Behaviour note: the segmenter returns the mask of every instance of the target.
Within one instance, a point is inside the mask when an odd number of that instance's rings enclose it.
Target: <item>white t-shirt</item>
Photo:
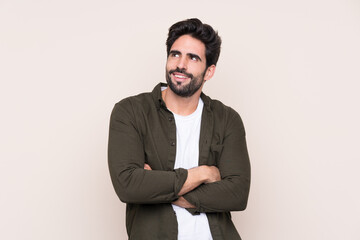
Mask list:
[[[195,112],[187,116],[178,115],[173,113],[174,115],[176,126],[176,159],[174,168],[180,168],[189,169],[198,166],[199,150],[200,129],[201,125],[201,119],[203,107],[203,102],[200,98],[196,111]],[[192,215],[185,209],[172,204],[173,209],[176,213],[178,224],[178,240],[212,240],[210,229],[207,217],[205,213],[201,213],[200,215]]]

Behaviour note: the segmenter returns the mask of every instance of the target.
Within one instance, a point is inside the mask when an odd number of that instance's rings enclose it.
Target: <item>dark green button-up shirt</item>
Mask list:
[[[126,226],[130,240],[177,240],[177,219],[170,203],[179,198],[178,194],[187,178],[187,169],[174,169],[176,149],[176,127],[173,114],[167,109],[161,95],[161,88],[162,84],[158,84],[151,93],[145,93],[124,99],[115,105],[111,115],[108,154],[110,174],[115,190],[121,201],[127,203],[126,214]],[[211,232],[214,240],[231,240],[240,238],[231,220],[230,211],[237,211],[246,209],[250,183],[250,164],[246,144],[244,127],[241,119],[237,112],[218,101],[211,99],[202,92],[201,97],[204,103],[200,133],[199,152],[199,165],[215,165],[220,169],[221,181],[202,185],[182,196],[189,202],[194,205],[196,209],[188,209],[193,215],[204,211],[207,215]],[[144,170],[144,163],[150,164],[152,171]]]

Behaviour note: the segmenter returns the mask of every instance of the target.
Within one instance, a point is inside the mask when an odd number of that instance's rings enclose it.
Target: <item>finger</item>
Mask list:
[[[144,169],[147,170],[152,170],[152,168],[150,167],[151,166],[145,163],[144,165]]]

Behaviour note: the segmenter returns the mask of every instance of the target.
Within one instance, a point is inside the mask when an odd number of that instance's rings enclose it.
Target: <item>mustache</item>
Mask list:
[[[170,69],[169,74],[171,74],[175,72],[181,73],[185,75],[189,78],[193,78],[193,75],[190,73],[188,73],[184,70],[186,69],[182,69],[176,68],[175,70],[171,70]]]

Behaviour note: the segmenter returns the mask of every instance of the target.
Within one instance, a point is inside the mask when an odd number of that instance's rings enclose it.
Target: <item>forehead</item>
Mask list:
[[[200,57],[204,57],[205,55],[205,45],[199,40],[190,36],[191,35],[184,35],[180,37],[173,43],[173,44],[170,50],[177,50],[184,54],[189,53],[191,53],[199,55]]]

